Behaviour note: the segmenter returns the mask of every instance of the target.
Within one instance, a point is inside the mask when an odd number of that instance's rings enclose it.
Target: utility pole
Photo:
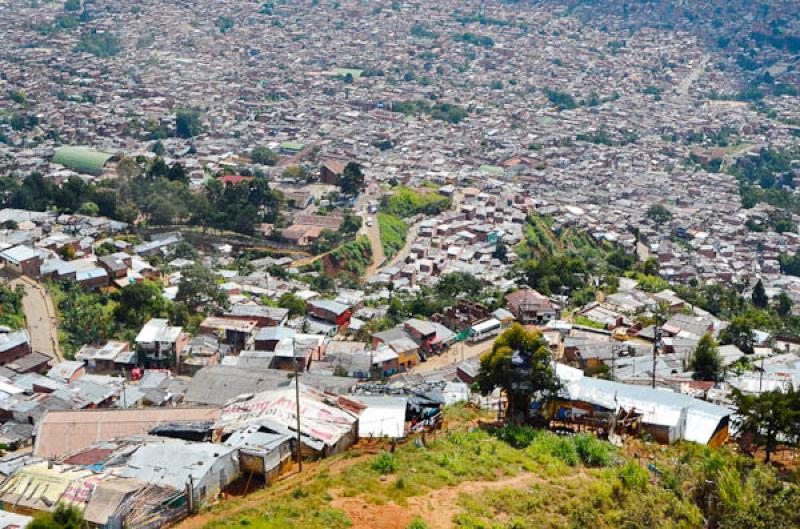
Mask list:
[[[762,355],[760,362],[759,384],[759,395],[762,391],[763,380],[764,370],[764,358]]]
[[[656,383],[656,375],[657,355],[661,340],[660,313],[660,308],[657,304],[655,311],[655,330],[653,347],[652,370],[651,388],[655,389]]]
[[[617,350],[617,344],[616,343],[612,345],[611,355],[612,353],[611,372],[611,380],[614,381],[615,379],[615,365]]]
[[[296,418],[297,452],[298,472],[302,472],[301,428],[300,407],[299,373],[297,356],[296,351],[296,339],[293,335],[292,340],[292,345],[294,365],[295,388],[296,392]]]

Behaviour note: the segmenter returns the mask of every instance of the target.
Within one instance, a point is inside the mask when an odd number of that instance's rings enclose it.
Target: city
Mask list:
[[[723,473],[679,478],[693,500],[677,495],[664,483],[674,461],[698,456],[682,442],[710,447],[748,488],[777,490],[796,500],[800,433],[800,229],[800,13],[795,2],[547,1],[186,1],[34,0],[0,5],[0,214],[0,527],[225,527],[229,526],[394,528],[619,526],[614,519],[636,520],[631,527],[752,527],[749,516],[794,528],[797,514],[762,498],[735,512],[721,493]],[[606,486],[601,468],[614,473],[617,506],[558,507],[555,492],[537,499],[538,509],[516,512],[512,498],[533,478],[556,488],[582,472]],[[736,457],[765,460],[763,484]],[[666,506],[659,526],[643,519],[650,501]],[[451,468],[471,443],[478,443],[476,460]],[[503,455],[483,461],[480,443]],[[482,492],[501,495],[489,506],[478,503]],[[526,473],[514,477],[511,460]]]

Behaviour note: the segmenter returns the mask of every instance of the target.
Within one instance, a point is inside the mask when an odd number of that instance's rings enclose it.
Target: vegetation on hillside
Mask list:
[[[401,113],[410,116],[418,116],[424,114],[430,115],[432,119],[449,122],[455,124],[459,123],[467,117],[468,113],[464,108],[456,104],[448,103],[440,103],[432,104],[425,100],[421,99],[419,100],[393,102],[391,109],[392,112]]]
[[[0,326],[8,327],[13,330],[18,329],[24,329],[26,320],[22,305],[22,301],[24,290],[20,287],[16,289],[12,289],[5,287],[0,287]]]
[[[377,215],[377,220],[379,225],[380,237],[384,253],[386,257],[392,257],[400,251],[404,245],[407,231],[407,226],[401,217],[388,213],[380,212]]]
[[[382,211],[404,218],[410,217],[418,214],[435,215],[450,208],[452,202],[446,197],[438,193],[424,189],[414,189],[404,186],[398,186],[393,189],[391,194],[383,197],[381,207]]]
[[[483,483],[485,491],[478,485],[452,499],[456,512],[453,522],[459,527],[480,529],[593,527],[599,529],[623,528],[694,529],[704,525],[720,529],[789,529],[800,525],[800,512],[795,508],[800,492],[796,485],[782,482],[774,470],[728,450],[715,450],[688,444],[669,447],[634,444],[640,457],[633,457],[604,442],[587,435],[564,437],[526,427],[482,428],[466,430],[476,413],[459,406],[446,410],[450,431],[428,439],[425,444],[409,442],[398,447],[394,454],[383,453],[349,465],[341,458],[326,461],[299,480],[275,489],[259,491],[245,503],[223,504],[212,510],[207,529],[217,529],[247,526],[256,529],[345,529],[352,523],[334,499],[364,500],[363,510],[391,503],[404,507],[414,498],[422,498],[408,514],[408,524],[416,516],[422,521],[441,504],[421,509],[427,495],[438,489],[455,487],[467,481]]]
[[[361,236],[354,240],[343,244],[328,254],[328,259],[332,268],[339,274],[343,273],[353,278],[361,278],[372,261],[372,250],[369,238],[365,236]]]

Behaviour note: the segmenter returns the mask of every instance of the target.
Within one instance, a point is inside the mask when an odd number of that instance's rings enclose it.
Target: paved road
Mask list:
[[[701,76],[710,60],[710,55],[706,54],[694,64],[690,73],[678,85],[676,91],[677,92],[676,96],[678,100],[687,101],[689,98],[689,91],[693,83]]]
[[[62,360],[58,337],[57,315],[51,298],[42,285],[26,277],[14,278],[10,283],[11,289],[21,284],[26,292],[22,302],[27,321],[28,331],[31,341],[31,346],[34,351],[43,353],[51,357],[56,361]]]

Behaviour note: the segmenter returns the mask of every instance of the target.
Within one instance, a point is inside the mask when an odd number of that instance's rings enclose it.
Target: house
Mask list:
[[[218,335],[204,334],[200,334],[193,337],[181,355],[180,362],[178,369],[178,374],[193,376],[201,369],[206,366],[218,364],[224,356],[232,352],[230,345],[220,343],[220,339]]]
[[[127,276],[129,267],[131,266],[130,257],[128,257],[127,261],[119,256],[119,254],[113,254],[109,255],[98,257],[98,263],[107,273],[111,280],[116,280],[121,279]]]
[[[45,373],[49,368],[51,357],[38,352],[31,352],[31,353],[21,357],[11,362],[4,365],[5,368],[18,374],[33,373]]]
[[[0,365],[4,365],[12,363],[30,354],[31,353],[29,337],[25,330],[17,330],[10,332],[0,332]]]
[[[215,335],[219,336],[221,342],[230,346],[233,352],[237,353],[245,349],[252,349],[254,344],[255,332],[258,321],[233,318],[209,316],[202,321],[199,328],[200,332],[204,334]]]
[[[180,490],[188,488],[192,496],[191,503],[200,504],[216,500],[226,487],[239,477],[238,450],[232,447],[217,443],[193,442],[166,438],[152,439],[140,445],[130,457],[119,473],[123,477],[127,477]]]
[[[84,362],[75,360],[73,361],[66,360],[59,363],[52,367],[47,374],[47,377],[60,382],[68,383],[73,382],[85,374],[85,366]]]
[[[307,246],[309,245],[319,238],[323,230],[321,227],[295,224],[285,229],[280,234],[290,243],[297,246]]]
[[[359,342],[334,340],[327,343],[326,352],[321,362],[315,364],[315,371],[319,368],[336,375],[353,377],[360,379],[369,379],[371,375],[370,364],[371,366],[372,351],[367,350],[367,344]]]
[[[339,331],[346,329],[349,324],[351,316],[351,312],[348,306],[337,302],[323,299],[309,300],[307,304],[307,309],[310,316],[338,325]]]
[[[254,477],[268,486],[292,468],[292,447],[295,439],[291,435],[269,432],[267,428],[255,424],[236,431],[230,435],[224,444],[238,450],[239,469],[241,474]]]
[[[338,185],[339,178],[343,173],[347,163],[347,159],[331,158],[325,158],[320,165],[319,176],[320,182],[329,185]]]
[[[93,475],[89,469],[67,465],[53,465],[46,462],[40,462],[24,466],[18,470],[0,486],[0,500],[5,510],[20,514],[33,514],[37,512],[53,512],[68,489],[76,482],[83,481]]]
[[[290,339],[294,337],[296,333],[294,329],[283,327],[264,327],[266,328],[259,329],[255,337],[255,349],[262,351],[273,351],[277,348],[278,343],[285,339]]]
[[[247,368],[235,366],[221,365],[215,365],[200,369],[190,382],[185,394],[186,402],[200,405],[221,406],[245,394],[272,390],[283,387],[290,383],[286,371],[270,369]],[[351,378],[320,375],[309,373],[304,373],[301,378],[309,386],[321,391],[334,394],[347,394],[356,385],[357,381]]]
[[[251,176],[242,176],[226,175],[216,179],[224,185],[222,186],[235,186],[243,182],[250,182],[255,178]]]
[[[340,453],[354,444],[358,438],[358,413],[366,407],[351,398],[343,396],[331,397],[304,384],[300,384],[299,390],[302,407],[302,415],[300,423],[301,449],[304,457],[322,457]],[[293,384],[287,387],[270,391],[261,392],[248,398],[230,404],[223,409],[222,416],[216,427],[222,428],[223,432],[238,429],[245,425],[257,423],[268,430],[277,433],[290,434],[297,431],[297,389]]]
[[[377,348],[383,343],[397,354],[398,371],[402,372],[407,371],[420,363],[420,346],[403,326],[399,326],[388,330],[376,333],[372,335],[372,344],[373,348]]]
[[[131,350],[128,342],[110,340],[100,348],[88,345],[81,348],[75,356],[76,360],[80,360],[86,362],[88,371],[98,373],[108,373],[125,372],[130,373],[137,363],[137,357],[136,352]]]
[[[627,384],[584,376],[583,371],[558,363],[557,371],[563,386],[563,399],[549,402],[546,412],[552,418],[567,421],[589,421],[609,423],[613,415],[635,416],[643,429],[659,442],[671,443],[683,440],[715,447],[721,446],[727,438],[731,411],[726,408],[679,393],[637,385]]]
[[[168,320],[154,318],[146,323],[135,338],[140,361],[145,367],[170,368],[176,366],[180,355],[190,339],[189,335],[182,332],[182,327],[176,326],[169,326]]]
[[[23,275],[34,278],[39,277],[42,263],[42,257],[40,252],[29,246],[19,245],[7,249],[0,252],[0,262],[9,270],[18,275]]]
[[[230,319],[251,320],[255,320],[258,328],[283,326],[288,322],[289,309],[254,304],[250,303],[241,303],[232,305],[230,309],[225,313],[225,317]]]
[[[37,424],[37,433],[33,453],[37,457],[54,459],[79,450],[89,448],[94,442],[109,441],[123,437],[146,434],[159,425],[181,423],[193,423],[218,420],[220,413],[219,408],[166,408],[153,408],[123,409],[104,409],[73,411],[51,411]]]
[[[523,324],[541,324],[556,318],[556,311],[548,298],[532,289],[521,289],[506,295],[505,299],[507,303],[509,311],[513,314],[517,321]]]
[[[443,325],[435,322],[416,319],[409,319],[403,325],[405,329],[420,346],[421,350],[427,355],[432,354],[439,354],[449,346],[455,336],[453,332],[448,329]]]
[[[441,315],[434,315],[433,320],[439,321],[449,328],[459,331],[469,328],[475,323],[489,318],[489,310],[482,304],[468,300],[462,299],[458,299],[455,305],[446,308]]]

